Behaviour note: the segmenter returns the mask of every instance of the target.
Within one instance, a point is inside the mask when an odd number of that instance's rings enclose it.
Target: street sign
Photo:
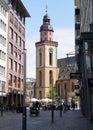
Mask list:
[[[75,79],[81,78],[81,73],[70,73],[70,78]]]

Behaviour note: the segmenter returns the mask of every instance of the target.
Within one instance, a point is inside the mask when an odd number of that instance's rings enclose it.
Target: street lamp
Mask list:
[[[24,78],[23,79],[23,107],[22,120],[22,130],[26,130],[26,106],[25,102],[26,92],[26,49],[24,49],[23,52],[23,60],[24,64],[23,71]]]

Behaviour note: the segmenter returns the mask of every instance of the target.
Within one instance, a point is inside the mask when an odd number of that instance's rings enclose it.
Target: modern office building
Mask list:
[[[36,49],[36,81],[35,94],[36,98],[42,99],[43,98],[49,97],[49,95],[50,87],[54,87],[57,79],[57,50],[58,42],[54,41],[53,40],[53,33],[54,31],[52,27],[50,22],[50,18],[47,13],[47,9],[46,12],[46,13],[43,18],[43,23],[40,28],[40,41],[35,43]]]
[[[4,104],[2,103],[5,102],[7,97],[7,93],[6,82],[6,73],[7,67],[6,69],[7,57],[7,37],[8,23],[8,6],[4,0],[0,0],[0,104]]]
[[[23,72],[24,68],[24,57],[25,41],[25,21],[26,17],[30,17],[29,13],[28,12],[25,7],[21,1],[22,0],[5,0],[7,4],[9,9],[8,10],[8,22],[7,41],[7,56],[6,75],[6,79],[7,97],[7,101],[6,105],[8,105],[11,109],[11,105],[15,103],[15,105],[21,104],[22,106],[23,102],[23,92],[24,86],[23,82],[24,74]]]
[[[78,33],[75,38],[75,44],[78,52],[77,57],[78,57],[77,59],[79,71],[81,73],[82,77],[80,81],[81,97],[80,95],[81,101],[81,108],[82,112],[89,120],[93,120],[93,0],[75,0],[75,23],[76,23],[79,19],[78,26],[75,24],[75,32],[77,32],[77,29],[79,33]],[[77,27],[79,28],[76,28]],[[78,36],[80,37],[77,37]]]

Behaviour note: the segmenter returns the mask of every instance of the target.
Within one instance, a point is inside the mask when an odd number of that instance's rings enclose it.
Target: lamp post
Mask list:
[[[53,101],[54,95],[53,82],[53,77],[52,79],[52,106],[51,113],[52,123],[54,123],[54,108]]]
[[[23,72],[24,77],[23,80],[23,107],[22,120],[22,130],[26,130],[26,106],[25,102],[26,92],[26,49],[24,49],[23,52],[23,59],[24,65],[23,69],[24,67]]]
[[[3,85],[2,87],[2,94],[1,105],[1,116],[3,116]]]

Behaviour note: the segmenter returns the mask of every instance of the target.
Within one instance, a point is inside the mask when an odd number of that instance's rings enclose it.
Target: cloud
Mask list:
[[[54,30],[54,36],[53,40],[58,42],[58,49],[57,47],[58,51],[57,50],[58,54],[58,59],[66,57],[66,54],[70,52],[73,52],[74,50],[75,43],[74,42],[75,37],[74,34],[74,28],[64,29],[60,28],[62,29],[58,29],[58,28]],[[26,42],[27,54],[27,77],[36,78],[36,53],[35,42],[38,42],[39,41],[39,37],[38,33],[34,35],[33,33],[32,38],[28,38],[26,41],[28,42]]]
[[[54,36],[54,40],[58,41],[58,58],[62,58],[66,57],[66,54],[70,52],[73,52],[75,47],[75,43],[74,40],[75,40],[74,36],[75,38],[74,33],[74,29],[72,28],[68,29],[55,29]]]

